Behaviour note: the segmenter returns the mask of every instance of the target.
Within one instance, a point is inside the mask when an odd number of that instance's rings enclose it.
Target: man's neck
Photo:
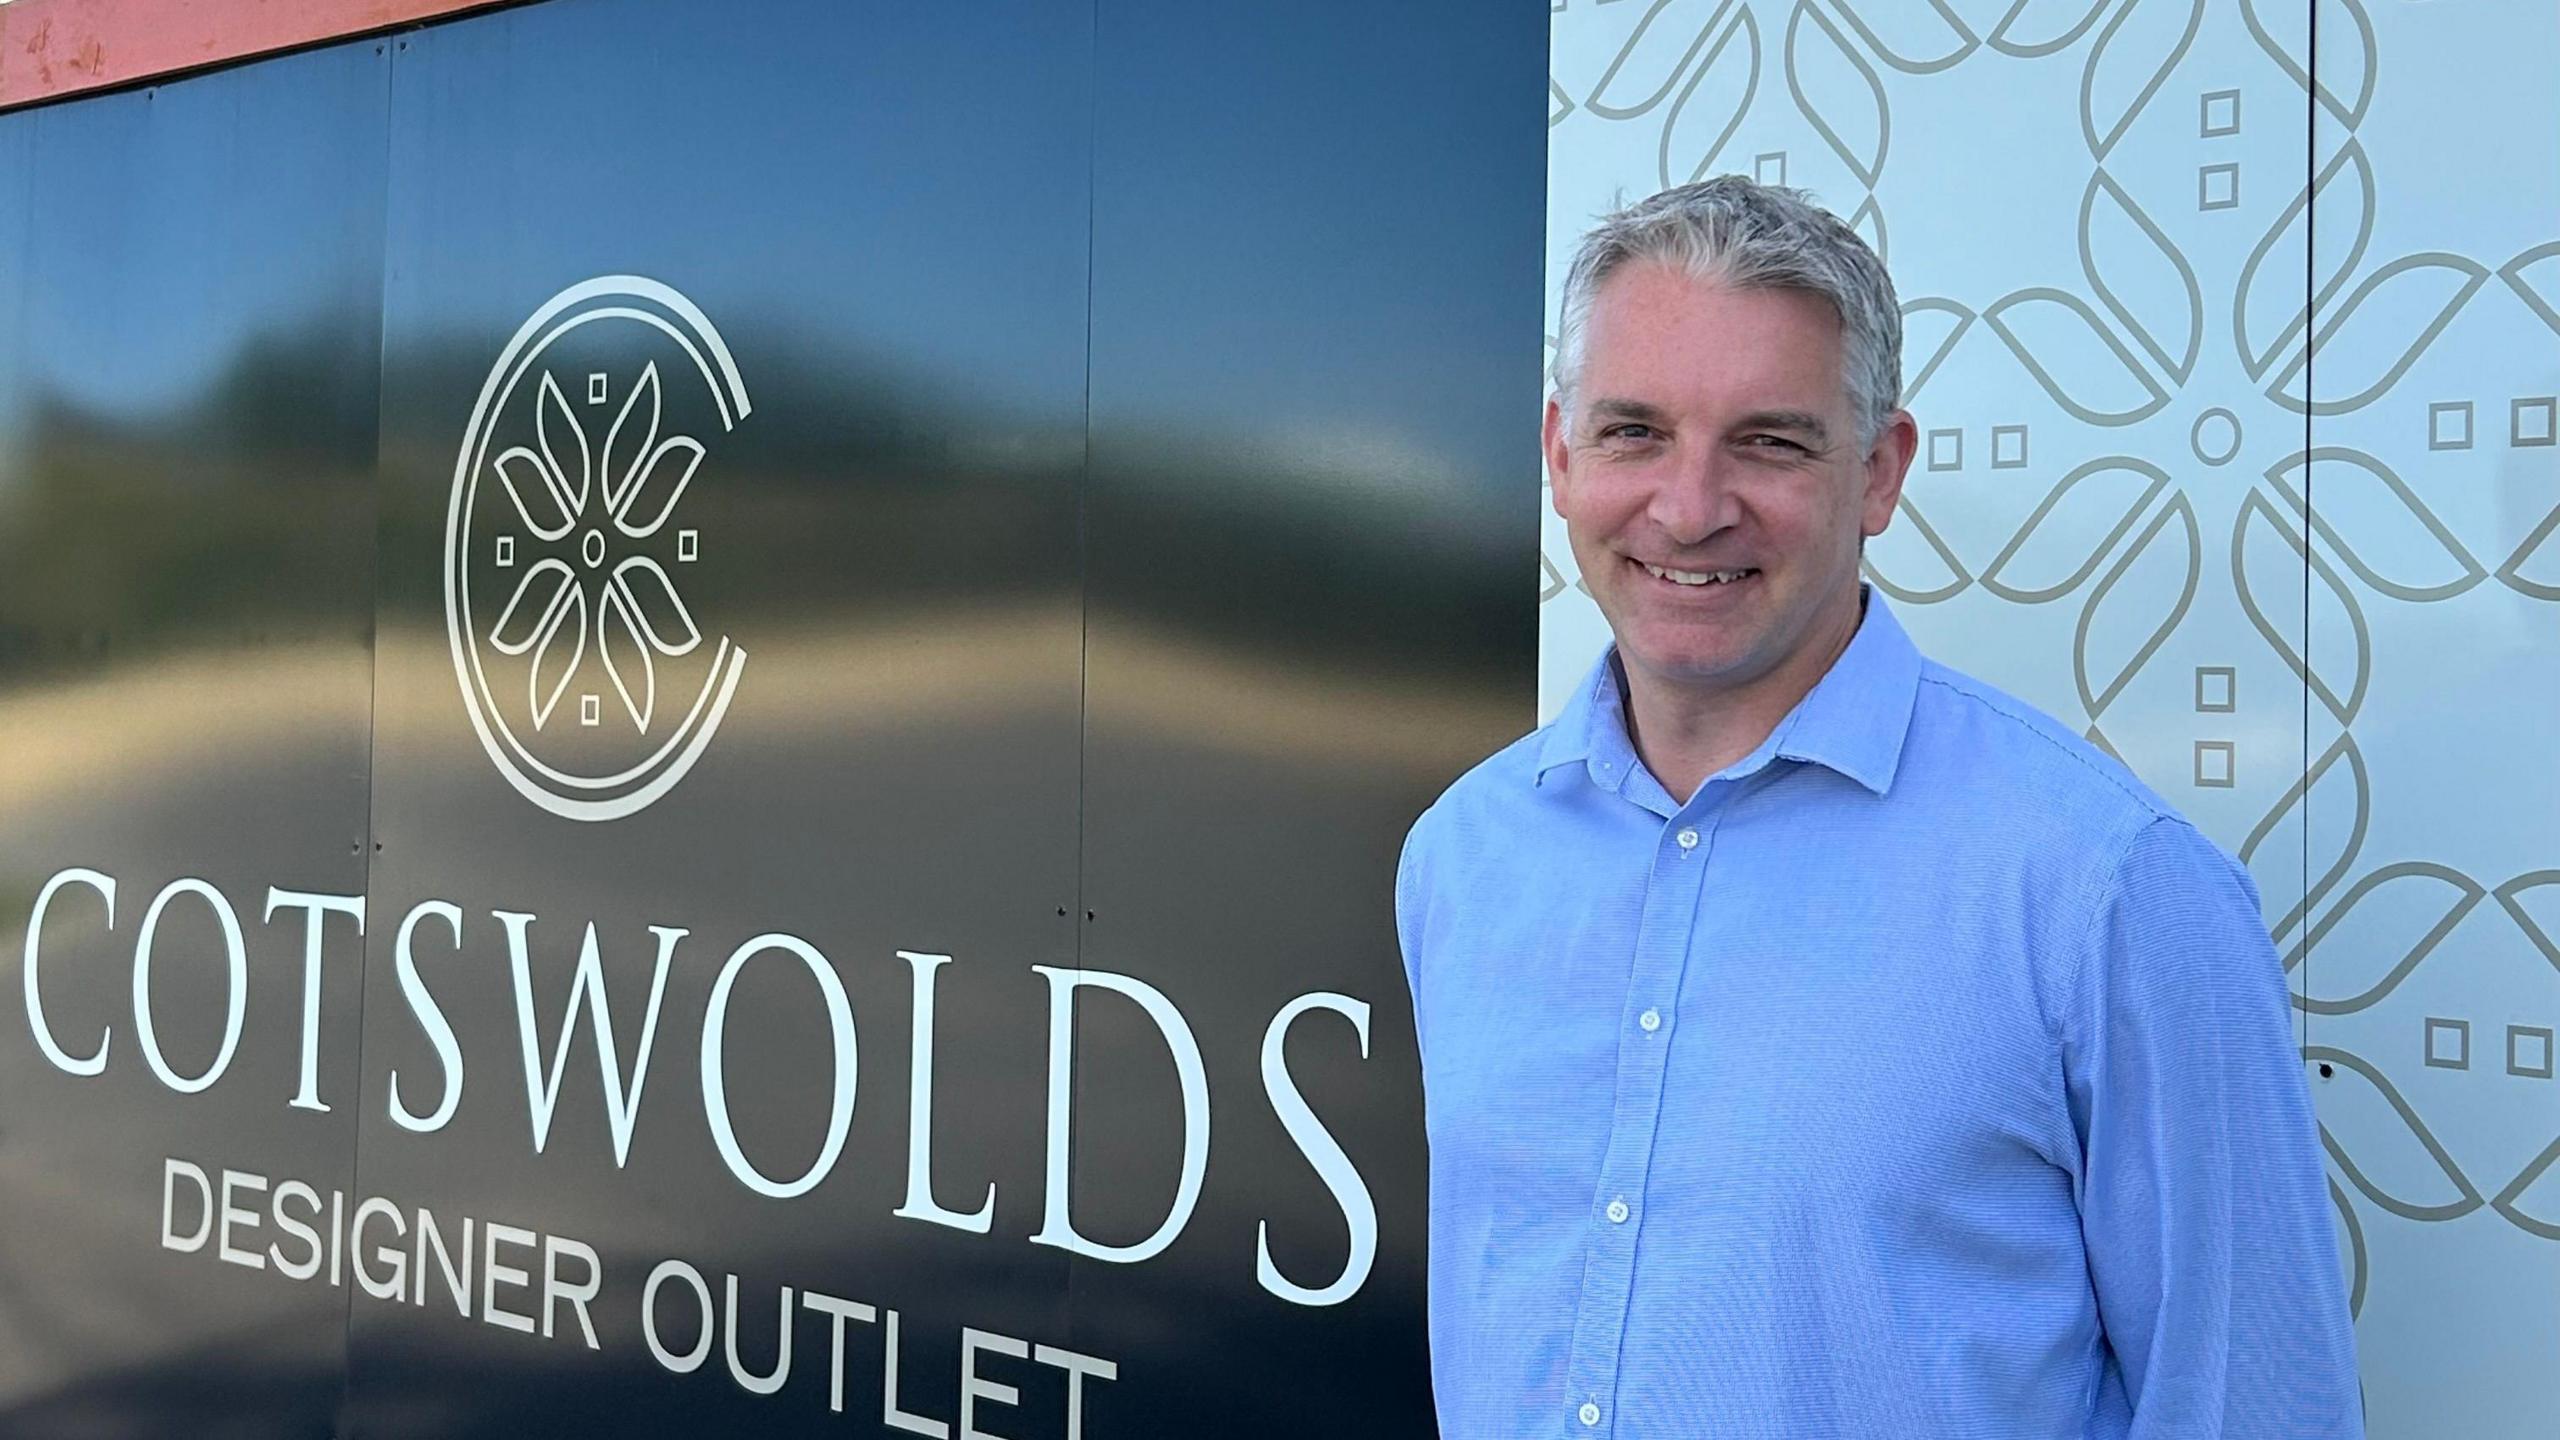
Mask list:
[[[1854,638],[1864,616],[1864,590],[1842,623],[1835,622],[1836,632],[1761,678],[1731,691],[1702,693],[1665,682],[1619,662],[1618,671],[1630,740],[1646,769],[1676,802],[1685,805],[1707,779],[1753,752],[1831,669]]]

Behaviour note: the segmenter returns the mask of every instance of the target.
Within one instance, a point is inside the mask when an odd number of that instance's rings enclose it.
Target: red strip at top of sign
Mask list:
[[[0,110],[413,23],[454,12],[486,7],[497,0],[18,0],[0,4]]]

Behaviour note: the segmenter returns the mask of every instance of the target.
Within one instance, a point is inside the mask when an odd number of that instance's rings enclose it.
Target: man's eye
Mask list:
[[[1657,432],[1648,425],[1630,422],[1605,427],[1600,436],[1605,441],[1621,441],[1644,442],[1657,438]]]
[[[1767,434],[1757,434],[1745,437],[1744,443],[1747,447],[1797,453],[1809,453],[1803,445],[1785,437]]]

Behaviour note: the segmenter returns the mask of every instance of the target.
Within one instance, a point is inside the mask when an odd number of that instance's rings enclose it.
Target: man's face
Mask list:
[[[1898,414],[1870,450],[1860,446],[1856,416],[1843,386],[1841,320],[1826,299],[1795,290],[1730,288],[1658,263],[1639,262],[1604,281],[1587,322],[1575,414],[1548,405],[1544,436],[1553,503],[1565,524],[1585,584],[1610,623],[1627,668],[1700,700],[1737,695],[1776,674],[1780,685],[1810,686],[1856,626],[1859,542],[1886,529],[1917,439],[1908,415]]]

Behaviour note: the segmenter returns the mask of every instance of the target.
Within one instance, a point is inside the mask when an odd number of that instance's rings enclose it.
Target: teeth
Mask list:
[[[1757,572],[1747,568],[1712,572],[1688,572],[1646,563],[1643,567],[1656,578],[1685,586],[1698,586],[1713,583],[1728,583]]]

